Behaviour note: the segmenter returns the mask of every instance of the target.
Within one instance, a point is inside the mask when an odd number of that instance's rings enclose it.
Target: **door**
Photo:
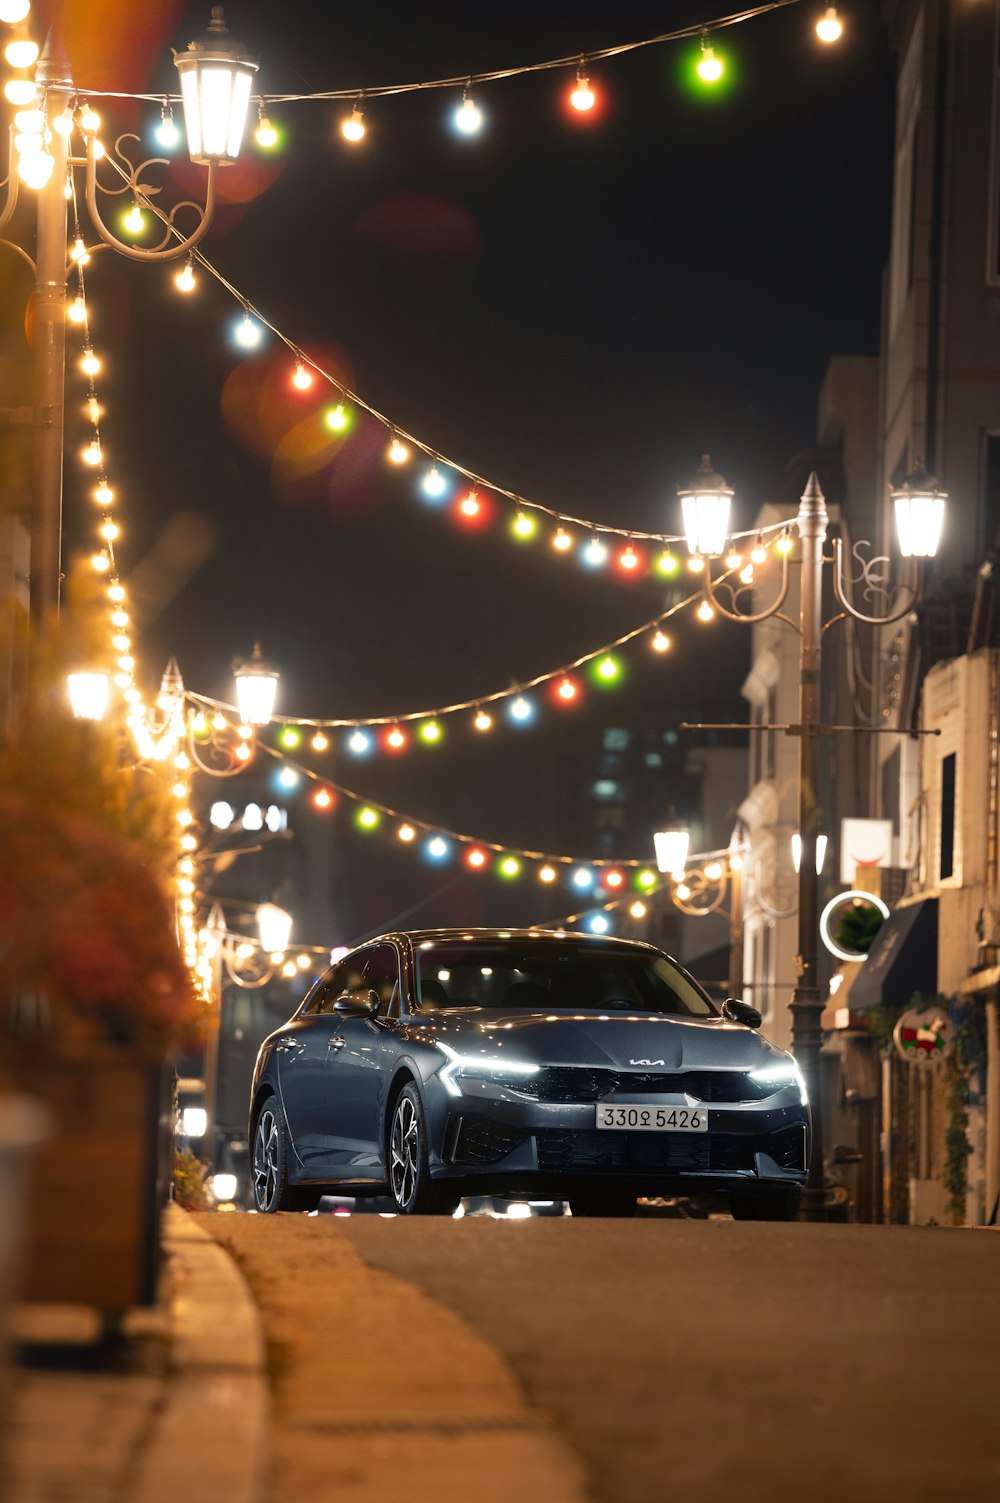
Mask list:
[[[386,941],[359,952],[356,958],[362,962],[360,989],[376,991],[380,999],[378,1019],[339,1017],[329,1040],[329,1113],[332,1162],[339,1176],[350,1179],[370,1180],[383,1178],[380,1151],[380,1124],[384,1023],[399,1008],[399,964],[395,947]]]
[[[330,1161],[330,1042],[341,1021],[333,1011],[333,1001],[346,990],[355,990],[362,984],[361,963],[352,955],[333,968],[313,993],[305,1009],[293,1020],[276,1046],[281,1097],[294,1152],[308,1175],[318,1177]]]

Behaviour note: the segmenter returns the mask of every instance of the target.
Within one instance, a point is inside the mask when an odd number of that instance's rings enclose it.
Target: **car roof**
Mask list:
[[[425,942],[486,942],[505,941],[561,944],[574,943],[582,947],[592,947],[597,943],[627,950],[661,953],[656,947],[644,941],[627,939],[611,935],[583,934],[577,931],[551,930],[528,928],[449,927],[401,931],[391,931],[364,942],[369,944],[392,939],[416,947]]]

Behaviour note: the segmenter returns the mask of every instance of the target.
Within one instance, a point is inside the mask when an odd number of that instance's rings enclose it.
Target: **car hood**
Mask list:
[[[512,1013],[504,1009],[467,1008],[437,1015],[428,1020],[434,1039],[462,1053],[477,1054],[496,1051],[499,1056],[540,1065],[604,1067],[613,1069],[654,1068],[670,1071],[713,1068],[754,1069],[783,1053],[743,1025],[731,1024],[718,1017],[703,1019],[679,1018],[647,1013],[622,1014],[572,1013]]]

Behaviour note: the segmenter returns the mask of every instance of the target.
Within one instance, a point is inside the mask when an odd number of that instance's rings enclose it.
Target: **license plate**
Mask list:
[[[596,1109],[596,1126],[600,1129],[639,1131],[645,1130],[696,1133],[704,1133],[708,1131],[707,1111],[702,1108],[676,1107],[652,1107],[607,1105],[599,1104]]]

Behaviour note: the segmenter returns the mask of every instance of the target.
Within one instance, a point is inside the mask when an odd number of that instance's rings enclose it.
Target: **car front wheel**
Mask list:
[[[253,1144],[253,1197],[256,1210],[265,1214],[316,1209],[322,1191],[289,1185],[287,1174],[287,1138],[282,1112],[276,1098],[270,1096],[264,1102],[257,1118]]]
[[[393,1108],[388,1137],[389,1158],[388,1175],[391,1195],[399,1214],[432,1214],[449,1215],[456,1209],[460,1198],[458,1192],[447,1185],[438,1185],[431,1180],[428,1164],[426,1123],[419,1093],[413,1084],[408,1083],[403,1088]]]
[[[793,1221],[799,1209],[801,1198],[801,1190],[797,1188],[790,1190],[761,1190],[749,1193],[733,1193],[730,1197],[730,1209],[734,1220],[783,1221]]]

